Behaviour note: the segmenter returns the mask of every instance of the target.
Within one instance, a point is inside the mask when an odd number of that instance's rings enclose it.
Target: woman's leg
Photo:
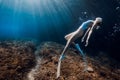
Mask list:
[[[60,75],[60,71],[61,61],[65,52],[66,52],[71,43],[70,41],[72,40],[68,40],[66,45],[60,56],[57,69],[57,79]]]
[[[80,44],[76,44],[74,43],[75,48],[77,49],[80,55],[82,55],[84,62],[84,67],[85,67],[84,71],[87,71],[87,67],[88,67],[87,63],[87,59],[85,54],[83,52],[79,45]]]
[[[67,40],[69,40],[74,33],[74,32],[67,34],[64,38]]]
[[[64,49],[61,54],[60,58],[59,59],[57,71],[57,79],[60,75],[60,71],[61,61],[65,52],[66,52],[69,47],[73,41],[77,38],[75,33],[74,36],[73,34],[69,40],[68,40],[66,45]]]

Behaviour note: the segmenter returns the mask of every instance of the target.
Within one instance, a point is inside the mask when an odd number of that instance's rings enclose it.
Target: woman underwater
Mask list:
[[[80,37],[82,37],[82,41],[81,39],[82,43],[87,35],[86,43],[85,46],[89,45],[88,44],[88,41],[91,35],[93,30],[96,29],[98,29],[99,22],[100,24],[102,22],[102,18],[98,17],[94,20],[89,20],[85,22],[83,22],[81,26],[75,31],[65,36],[65,38],[67,41],[66,46],[64,48],[64,50],[63,50],[59,59],[57,71],[57,79],[60,75],[60,69],[61,61],[65,52],[67,51],[68,47],[72,44],[76,45],[75,44],[74,41]]]

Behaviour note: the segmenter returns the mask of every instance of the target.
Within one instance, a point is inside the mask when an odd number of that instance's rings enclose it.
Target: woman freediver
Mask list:
[[[64,49],[61,54],[59,60],[57,70],[57,79],[60,75],[60,71],[61,61],[65,52],[67,51],[68,47],[72,44],[74,44],[76,47],[81,53],[82,54],[83,54],[83,53],[78,45],[79,44],[75,44],[74,41],[80,37],[82,37],[81,41],[83,42],[86,36],[87,36],[85,47],[86,45],[87,47],[89,39],[94,29],[98,29],[99,22],[100,24],[102,22],[102,18],[98,17],[94,20],[89,20],[85,22],[83,22],[81,26],[75,31],[65,36],[66,41],[67,39],[66,47],[65,45]],[[85,57],[84,56],[84,55],[81,56]]]

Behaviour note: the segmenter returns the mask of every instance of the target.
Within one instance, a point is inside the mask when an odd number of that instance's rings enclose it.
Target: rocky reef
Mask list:
[[[35,48],[34,44],[30,41],[25,42],[27,41],[1,41],[0,44],[0,80],[22,80],[26,79],[26,76],[28,72],[29,72],[31,68],[35,66],[35,57],[34,52]]]
[[[57,79],[56,79],[56,75],[57,69],[58,59],[64,47],[64,46],[55,42],[46,42],[42,43],[36,48],[35,44],[31,41],[1,41],[0,44],[0,80],[118,80],[120,79],[120,64],[116,61],[110,58],[104,53],[100,53],[100,55],[96,56],[90,56],[86,55],[88,63],[88,67],[89,71],[84,72],[84,61],[82,57],[76,50],[77,49],[69,48],[65,55],[64,59],[62,60],[61,69],[61,76]]]

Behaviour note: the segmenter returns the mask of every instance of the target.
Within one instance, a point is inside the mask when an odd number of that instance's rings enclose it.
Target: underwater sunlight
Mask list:
[[[1,28],[0,30],[2,34],[0,36],[3,37],[22,37],[28,37],[39,38],[37,37],[42,36],[43,33],[47,33],[48,32],[52,29],[56,31],[62,28],[60,28],[61,26],[64,30],[63,24],[64,25],[68,26],[65,24],[71,23],[72,15],[69,9],[69,8],[63,0],[11,0],[0,0],[0,13],[1,17],[0,20]],[[51,35],[53,34],[51,33],[50,33]],[[10,33],[12,34],[9,34]]]
[[[0,0],[0,80],[120,80],[120,56],[119,52],[120,48],[120,0]]]

